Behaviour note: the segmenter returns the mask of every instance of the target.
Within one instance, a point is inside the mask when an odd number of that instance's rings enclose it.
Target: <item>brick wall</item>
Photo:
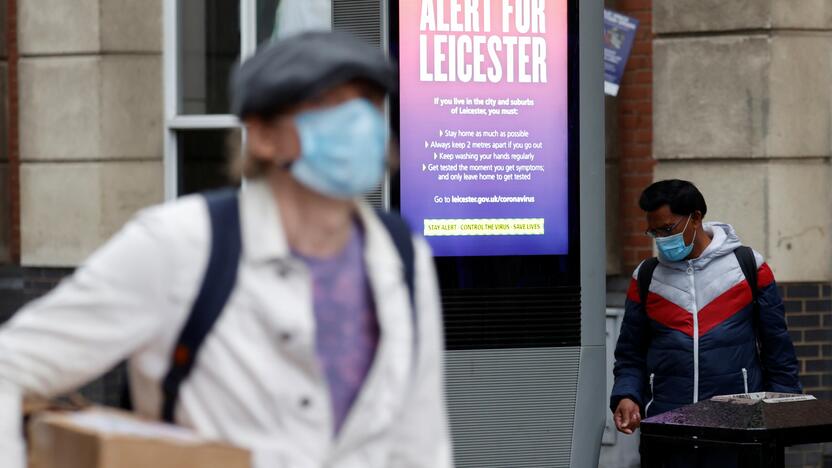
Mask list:
[[[653,72],[652,53],[652,0],[619,0],[614,8],[621,13],[638,19],[640,23],[623,78],[618,98],[618,130],[620,194],[621,240],[623,272],[628,273],[643,259],[652,256],[652,245],[650,239],[643,235],[644,225],[644,216],[637,203],[641,191],[653,181],[653,169],[655,162],[652,156],[653,126],[652,117]]]
[[[805,392],[825,400],[832,400],[832,285],[825,283],[783,283],[780,287],[784,302],[788,326],[800,364],[800,377]],[[786,466],[792,468],[800,468],[832,466],[832,444],[793,447],[786,451]]]
[[[816,283],[788,283],[781,286],[789,329],[801,366],[801,380],[807,393],[811,393],[820,398],[832,400],[832,296],[830,284]]]

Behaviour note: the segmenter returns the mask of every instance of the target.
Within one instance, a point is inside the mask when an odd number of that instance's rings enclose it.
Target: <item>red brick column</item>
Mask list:
[[[13,263],[19,264],[21,247],[20,222],[20,184],[19,125],[18,121],[19,111],[18,64],[19,58],[17,36],[17,0],[7,0],[6,5],[5,32],[7,48],[8,71],[7,86],[8,99],[7,130],[8,186],[10,201],[9,207],[10,213],[10,233],[9,240],[10,256]]]
[[[624,271],[628,273],[643,259],[652,256],[652,241],[642,234],[645,228],[644,214],[638,207],[638,198],[642,190],[653,181],[653,169],[655,162],[652,156],[653,124],[652,119],[652,83],[653,79],[652,56],[652,0],[618,0],[616,9],[621,13],[639,19],[639,25],[631,54],[626,67],[618,98],[618,133],[619,157],[621,236],[622,260]]]

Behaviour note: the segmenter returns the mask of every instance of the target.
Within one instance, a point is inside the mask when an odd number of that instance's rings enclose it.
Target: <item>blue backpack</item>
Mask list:
[[[226,189],[204,193],[209,212],[212,237],[208,266],[199,292],[172,353],[170,368],[162,383],[163,400],[161,414],[163,421],[174,423],[174,411],[180,387],[193,369],[198,351],[220,315],[235,285],[242,247],[240,227],[239,199],[237,189]],[[414,300],[414,248],[409,227],[400,217],[394,214],[378,211],[378,216],[388,231],[403,262],[405,280],[409,294],[414,331],[417,330],[417,317]]]

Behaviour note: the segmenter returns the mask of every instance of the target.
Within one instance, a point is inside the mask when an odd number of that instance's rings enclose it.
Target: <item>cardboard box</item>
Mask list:
[[[205,440],[189,430],[176,426],[143,420],[129,413],[101,408],[92,408],[80,412],[46,413],[35,416],[29,426],[30,450],[30,468],[251,468],[250,455],[246,450]]]

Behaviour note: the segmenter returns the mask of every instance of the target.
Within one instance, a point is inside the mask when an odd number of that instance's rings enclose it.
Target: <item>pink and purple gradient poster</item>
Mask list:
[[[557,255],[568,253],[567,0],[409,0],[399,2],[401,89],[401,213],[427,238],[437,256]]]

